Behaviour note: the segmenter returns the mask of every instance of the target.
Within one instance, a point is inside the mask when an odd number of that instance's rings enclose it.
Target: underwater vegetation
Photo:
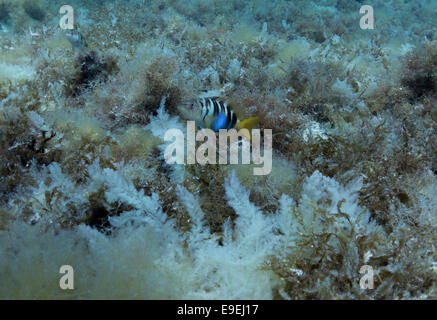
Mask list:
[[[359,25],[361,1],[331,0],[322,1],[156,0],[68,1],[75,10],[76,41],[59,27],[61,1],[31,0],[0,0],[0,299],[88,299],[93,298],[134,299],[436,299],[437,257],[437,44],[435,20],[436,1],[371,0],[375,13],[375,30],[360,30]],[[169,129],[185,130],[187,124],[178,112],[180,103],[207,96],[225,97],[240,120],[258,116],[260,129],[273,129],[273,161],[270,175],[253,176],[254,165],[169,165],[164,159],[164,133]],[[75,271],[75,290],[59,289],[60,266],[71,265]],[[373,267],[374,289],[360,289],[360,268],[365,265]]]

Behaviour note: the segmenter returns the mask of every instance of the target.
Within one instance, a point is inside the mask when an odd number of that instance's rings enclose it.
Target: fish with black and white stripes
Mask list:
[[[178,109],[180,116],[186,120],[190,120],[195,121],[197,126],[200,128],[207,128],[217,132],[222,129],[230,129],[235,128],[239,130],[245,128],[250,130],[257,126],[259,117],[254,117],[243,120],[239,120],[238,117],[233,109],[226,101],[226,100],[219,97],[206,97],[180,103]]]

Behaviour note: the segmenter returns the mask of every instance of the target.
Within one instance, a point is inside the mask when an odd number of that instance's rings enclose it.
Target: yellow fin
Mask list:
[[[258,116],[256,117],[252,117],[238,122],[237,125],[237,130],[246,129],[250,132],[248,132],[245,130],[241,133],[250,140],[251,140],[251,133],[250,133],[252,129],[258,126],[259,122],[259,118]]]
[[[252,117],[241,121],[237,123],[237,129],[239,130],[243,128],[245,128],[249,130],[249,131],[258,126],[259,121],[259,117]]]

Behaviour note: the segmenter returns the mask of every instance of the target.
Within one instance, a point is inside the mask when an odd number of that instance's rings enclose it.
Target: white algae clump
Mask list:
[[[317,1],[181,0],[136,0],[68,1],[74,10],[75,42],[68,41],[69,30],[61,29],[59,8],[66,3],[56,0],[0,0],[0,299],[437,299],[437,254],[437,31],[435,27],[436,1],[370,1],[375,13],[374,29],[360,29],[360,1],[338,0]],[[269,175],[253,175],[256,164],[169,164],[164,152],[172,142],[165,138],[166,132],[176,129],[186,133],[187,124],[178,112],[178,105],[200,98],[218,97],[232,107],[239,120],[258,117],[260,130],[272,129],[272,169]],[[60,266],[69,265],[75,270],[74,291],[59,288]],[[362,267],[373,269],[373,288],[362,288]],[[222,106],[211,102],[211,110],[220,115]]]

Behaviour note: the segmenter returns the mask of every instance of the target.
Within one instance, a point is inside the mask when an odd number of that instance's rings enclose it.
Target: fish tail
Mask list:
[[[246,129],[250,132],[248,134],[243,132],[244,135],[250,140],[251,140],[251,130],[259,125],[259,118],[258,116],[256,117],[252,117],[238,122],[237,125],[237,130]]]

